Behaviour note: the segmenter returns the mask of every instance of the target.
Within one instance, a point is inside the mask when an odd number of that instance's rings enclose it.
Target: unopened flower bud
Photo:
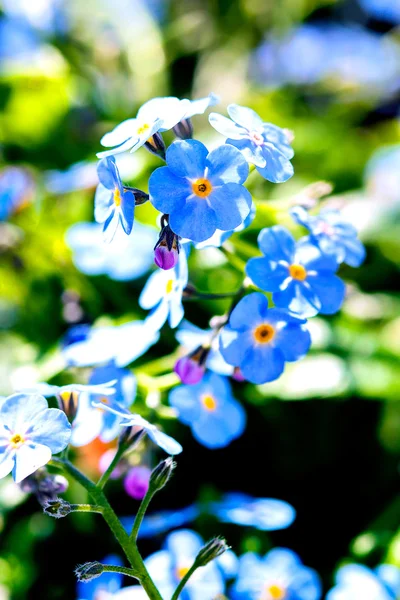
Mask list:
[[[188,355],[178,359],[174,367],[174,370],[184,384],[189,384],[189,385],[198,383],[203,377],[206,367],[206,360],[210,350],[210,347],[200,346],[197,349]]]
[[[133,449],[139,442],[145,434],[143,428],[139,428],[136,426],[125,426],[123,430],[118,439],[118,445],[119,447],[123,445],[127,448]]]
[[[210,540],[199,552],[195,560],[198,566],[204,566],[221,555],[230,548],[226,543],[225,539],[217,537]]]
[[[149,485],[150,489],[155,492],[161,489],[166,485],[170,478],[173,471],[176,466],[176,464],[170,456],[168,458],[160,462],[153,470],[150,476],[150,480]]]
[[[149,195],[140,189],[128,186],[124,186],[124,189],[133,193],[135,200],[135,206],[143,204],[149,200]]]
[[[162,227],[157,243],[154,248],[155,252],[154,260],[157,265],[164,270],[168,270],[174,267],[178,262],[180,247],[179,238],[171,229],[168,223]]]
[[[151,474],[151,470],[145,466],[138,466],[130,469],[126,476],[124,480],[124,488],[128,495],[137,500],[142,500],[146,494],[149,487],[149,483]]]
[[[64,391],[59,393],[58,400],[59,408],[65,413],[71,423],[75,418],[77,413],[78,405],[79,393],[75,391]]]
[[[237,381],[240,382],[246,381],[245,380],[245,378],[242,373],[239,367],[235,367],[233,372],[232,374],[232,378]]]
[[[56,500],[49,500],[44,502],[43,506],[43,510],[46,514],[55,518],[62,518],[70,514],[71,510],[71,505],[67,502],[60,498]]]
[[[88,582],[100,576],[104,571],[104,567],[100,562],[94,561],[95,562],[90,562],[79,565],[75,568],[75,574],[79,582]]]
[[[193,135],[193,126],[190,118],[186,118],[188,119],[183,119],[177,124],[173,127],[173,130],[176,136],[181,139],[185,140],[187,139],[191,139]]]
[[[147,140],[144,145],[146,149],[157,156],[158,156],[165,160],[166,154],[166,147],[163,139],[160,133],[155,133],[152,137]]]

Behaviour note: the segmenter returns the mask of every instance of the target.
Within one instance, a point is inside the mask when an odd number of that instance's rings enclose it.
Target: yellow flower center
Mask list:
[[[173,279],[169,279],[167,282],[166,287],[166,293],[169,294],[171,293],[173,289],[174,281]]]
[[[286,593],[284,589],[281,586],[273,584],[267,588],[267,592],[268,592],[271,599],[274,600],[284,600]]]
[[[25,438],[20,434],[14,434],[10,439],[10,443],[13,448],[17,449],[22,445],[25,443]]]
[[[204,395],[201,397],[201,401],[203,405],[206,409],[207,410],[211,412],[215,410],[217,406],[217,402],[216,400],[213,396],[209,395]]]
[[[302,265],[298,264],[293,264],[289,266],[289,270],[290,276],[294,279],[301,281],[305,280],[307,276],[307,272],[305,268]]]
[[[176,570],[176,575],[179,580],[180,580],[188,573],[189,569],[189,567],[178,567]]]
[[[113,199],[115,206],[119,207],[121,204],[121,197],[120,190],[117,188],[115,188],[113,196]]]
[[[275,334],[275,328],[269,324],[264,323],[256,327],[253,332],[254,339],[259,343],[263,344],[268,343],[274,338]]]
[[[137,130],[138,135],[141,135],[150,129],[150,125],[146,123],[145,123],[141,125]]]
[[[200,197],[206,197],[210,194],[212,190],[212,186],[209,180],[205,179],[201,178],[203,179],[198,179],[192,183],[192,189],[194,194]]]

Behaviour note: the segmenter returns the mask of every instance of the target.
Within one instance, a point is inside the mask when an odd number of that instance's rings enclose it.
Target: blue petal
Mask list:
[[[115,158],[113,156],[111,157],[100,160],[97,166],[97,172],[100,183],[106,188],[110,190],[114,190],[116,186],[120,185],[120,180],[119,176],[115,162]]]
[[[274,341],[274,345],[279,348],[282,352],[286,361],[296,361],[303,357],[308,351],[311,345],[311,335],[306,327],[293,324],[288,324],[276,331]]]
[[[260,116],[253,110],[247,107],[240,106],[235,104],[231,104],[227,107],[227,111],[232,120],[242,127],[250,131],[259,129],[263,127],[263,122]]]
[[[396,597],[400,592],[400,570],[397,566],[390,564],[381,564],[376,568],[376,572],[378,576],[384,583],[394,595]]]
[[[27,394],[22,393],[18,394],[14,394],[5,399],[1,406],[1,420],[12,430],[16,430],[36,422],[36,421],[41,419],[42,416],[48,408],[48,403],[42,395],[36,394]]]
[[[45,465],[51,460],[51,451],[49,447],[44,445],[31,442],[30,444],[24,444],[15,452],[15,464],[12,472],[15,483],[18,483],[33,473],[39,468]]]
[[[191,390],[192,386],[185,385],[181,385],[172,390],[169,395],[169,404],[178,411],[178,419],[183,423],[189,425],[201,416],[201,408],[196,395],[196,390]],[[197,388],[197,384],[193,387]]]
[[[192,194],[190,183],[185,179],[181,177],[177,177],[168,167],[158,167],[152,174],[149,180],[149,188],[150,200],[154,207],[165,214],[169,214],[174,211],[179,210],[183,207],[188,196]]]
[[[234,229],[240,225],[249,214],[252,203],[251,195],[248,190],[241,185],[234,183],[228,183],[213,190],[208,198],[210,204],[216,214],[216,224],[218,228],[225,231]]]
[[[286,156],[286,158],[290,159],[294,156],[294,152],[283,129],[275,125],[268,123],[264,123],[263,128],[264,134],[268,142],[271,142],[280,152]]]
[[[320,307],[319,312],[322,314],[333,314],[337,312],[341,306],[344,300],[346,288],[344,283],[337,275],[332,275],[328,272],[324,273],[320,273],[315,275],[310,274],[307,278],[311,289],[315,294],[320,302]]]
[[[8,446],[2,445],[0,447],[0,479],[8,475],[13,469],[15,464],[15,460],[16,450],[9,450]]]
[[[168,166],[176,177],[195,179],[203,178],[206,165],[206,160],[208,153],[206,146],[197,140],[179,140],[172,143],[169,147],[166,154],[166,159]]]
[[[122,227],[127,235],[131,233],[134,221],[135,205],[135,197],[133,192],[128,190],[124,190],[121,201],[121,210],[120,215]]]
[[[264,290],[272,292],[278,291],[281,287],[283,283],[288,277],[288,270],[286,266],[275,262],[271,262],[267,257],[256,257],[249,260],[246,265],[246,274],[251,278],[255,285]]]
[[[296,246],[296,243],[291,233],[285,228],[281,226],[274,226],[269,228],[265,228],[260,231],[257,241],[260,249],[269,260],[278,262],[278,261],[282,260],[291,264],[294,258]]]
[[[320,600],[322,593],[322,584],[318,573],[312,569],[305,567],[298,570],[289,588],[292,593],[299,598],[306,598],[309,600]]]
[[[184,316],[184,308],[182,302],[182,296],[181,291],[179,294],[175,294],[170,298],[169,307],[169,323],[171,328],[176,328],[182,320]]]
[[[242,362],[248,348],[253,347],[253,341],[252,336],[247,333],[239,333],[227,326],[225,326],[222,330],[219,337],[220,343],[220,351],[225,361],[232,366],[239,366]]]
[[[174,439],[170,436],[156,429],[150,428],[152,429],[146,429],[147,434],[152,440],[156,444],[166,452],[171,455],[175,455],[181,453],[183,449],[181,445]]]
[[[247,161],[257,166],[262,168],[266,166],[266,160],[263,154],[262,147],[255,144],[250,138],[246,137],[239,140],[235,140],[231,138],[226,139],[226,143],[235,147],[239,150]]]
[[[203,547],[204,543],[200,535],[193,531],[188,529],[184,529],[170,534],[169,535],[166,540],[165,547],[171,555],[172,559],[175,564],[183,561],[187,562],[192,560],[196,557],[198,552]]]
[[[259,345],[256,347],[248,349],[241,364],[239,365],[244,378],[253,383],[260,384],[276,380],[283,373],[284,367],[284,358],[283,354],[280,350],[269,345],[268,343],[263,346]]]
[[[190,108],[190,101],[186,99],[181,100],[175,97],[158,97],[150,100],[143,104],[138,113],[138,118],[143,122],[154,121],[152,120],[160,119],[161,121],[159,129],[161,131],[165,131],[170,129],[183,119],[186,113]]]
[[[263,145],[263,152],[266,162],[266,166],[262,168],[260,167],[256,167],[261,176],[273,183],[283,183],[293,176],[294,170],[292,165],[289,159],[272,145]]]
[[[68,444],[71,437],[71,426],[64,412],[58,409],[53,408],[47,409],[37,417],[29,429],[30,433],[30,438],[36,443],[44,445],[50,448],[51,452],[55,454],[62,451]]]
[[[208,448],[222,448],[231,442],[231,440],[239,436],[243,433],[246,422],[246,413],[240,404],[233,399],[228,402],[224,402],[222,414],[217,415],[211,412],[207,414],[203,413],[201,418],[193,422],[192,427],[192,433],[197,440]]]
[[[174,212],[170,213],[170,228],[177,234],[192,241],[197,242],[203,241],[209,238],[213,234],[217,227],[216,222],[216,217],[215,213],[202,198],[193,197],[187,200],[185,205]]]
[[[110,147],[111,146],[119,146],[125,142],[133,137],[137,137],[137,119],[132,118],[126,120],[122,122],[118,125],[110,132],[106,134],[101,138],[100,143],[104,146]]]
[[[243,136],[247,136],[247,133],[245,129],[237,125],[231,120],[217,113],[211,113],[209,116],[209,121],[212,126],[220,133],[227,138],[231,138],[235,140],[241,139]]]
[[[95,220],[99,223],[106,221],[115,210],[115,206],[113,200],[113,192],[108,189],[101,184],[99,184],[96,189],[94,202],[95,206],[94,211]]]
[[[224,144],[209,153],[206,162],[208,169],[208,178],[213,186],[217,186],[231,182],[241,184],[247,179],[249,168],[247,162],[239,150],[228,144]]]
[[[305,267],[307,271],[322,271],[320,270],[335,272],[338,267],[336,258],[332,255],[323,254],[317,246],[307,241],[307,238],[303,238],[297,243],[294,261],[295,263],[299,263]]]
[[[364,261],[366,257],[366,250],[364,246],[361,241],[356,238],[343,238],[341,241],[344,247],[345,251],[345,255],[344,262],[352,267],[359,267]]]
[[[321,310],[321,303],[318,295],[308,283],[309,277],[307,277],[307,281],[303,282],[292,279],[286,288],[286,289],[273,293],[273,301],[276,306],[282,308],[286,308],[292,312],[307,318],[314,316]]]
[[[188,119],[193,117],[195,115],[203,114],[209,107],[219,103],[221,99],[216,94],[210,93],[207,97],[195,100],[190,101],[190,106],[184,116],[184,119]]]
[[[267,317],[268,309],[268,300],[262,293],[256,292],[248,295],[241,299],[232,312],[230,316],[229,323],[232,328],[238,330],[243,331],[251,329]]]

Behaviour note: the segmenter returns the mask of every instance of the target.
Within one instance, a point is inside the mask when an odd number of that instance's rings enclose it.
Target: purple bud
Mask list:
[[[165,270],[172,269],[177,264],[180,250],[179,238],[171,229],[168,224],[168,217],[164,214],[161,221],[162,227],[157,243],[154,249],[156,254],[154,258],[156,265]]]
[[[239,367],[235,367],[233,372],[232,374],[232,378],[237,381],[240,382],[246,381]]]
[[[177,250],[173,248],[170,251],[166,245],[160,245],[155,249],[155,253],[154,260],[157,266],[164,270],[168,270],[173,268],[177,264],[179,256]]]
[[[184,384],[195,384],[201,381],[205,372],[205,365],[200,363],[189,356],[184,356],[177,361],[174,367],[174,370]]]
[[[143,466],[137,466],[130,469],[127,475],[124,480],[124,488],[127,494],[133,498],[137,500],[142,500],[148,490],[151,472],[150,468]]]

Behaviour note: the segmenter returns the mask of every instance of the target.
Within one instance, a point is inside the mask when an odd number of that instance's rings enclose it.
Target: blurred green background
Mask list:
[[[331,204],[338,206],[358,229],[368,255],[360,269],[341,268],[349,290],[342,311],[333,317],[312,319],[313,349],[304,360],[290,366],[278,381],[267,385],[235,384],[235,394],[243,403],[249,416],[246,434],[224,449],[209,451],[194,441],[188,428],[171,419],[167,428],[184,446],[173,483],[155,500],[154,508],[180,508],[200,499],[231,490],[286,500],[297,509],[297,520],[288,530],[267,534],[202,519],[193,526],[205,537],[221,532],[238,554],[248,548],[263,552],[275,545],[291,547],[322,576],[326,590],[332,585],[335,568],[345,560],[356,560],[372,566],[385,559],[400,566],[399,491],[400,426],[400,299],[398,291],[400,252],[400,6],[397,0],[387,12],[379,9],[379,0],[85,0],[1,0],[0,27],[0,189],[7,169],[16,168],[23,180],[15,208],[7,213],[0,205],[0,318],[1,338],[0,394],[6,395],[35,381],[69,382],[82,373],[63,373],[59,342],[74,323],[118,323],[146,316],[136,303],[147,276],[121,283],[103,275],[90,277],[77,270],[64,235],[73,223],[93,220],[93,195],[97,184],[96,167],[101,136],[122,120],[134,116],[142,103],[155,96],[173,95],[195,99],[213,92],[220,96],[219,113],[231,102],[253,107],[265,120],[294,131],[294,177],[281,186],[255,179],[250,190],[259,202],[255,221],[245,233],[231,240],[232,250],[244,261],[254,251],[258,230],[277,222],[293,227],[279,200],[307,197],[307,186],[321,180],[332,184]],[[23,496],[10,479],[0,481],[0,599],[74,599],[74,568],[78,563],[98,559],[116,549],[106,529],[94,516],[78,515],[57,522],[43,515],[35,499]],[[201,290],[217,292],[237,289],[240,275],[215,249],[192,254],[189,279]],[[123,180],[147,191],[148,177],[159,161],[143,149],[125,158]],[[185,317],[204,328],[213,314],[223,314],[227,302],[188,303]],[[119,482],[111,484],[111,499],[120,515],[134,514],[138,504],[124,493]],[[194,118],[195,136],[209,146],[222,142],[205,117]],[[146,355],[146,360],[169,354],[178,345],[167,325],[159,343]],[[156,225],[156,211],[146,204],[135,213],[140,222]],[[141,544],[145,555],[160,548],[162,537]],[[73,487],[68,494],[76,498],[82,493]],[[0,190],[0,202],[7,204],[6,192]]]

